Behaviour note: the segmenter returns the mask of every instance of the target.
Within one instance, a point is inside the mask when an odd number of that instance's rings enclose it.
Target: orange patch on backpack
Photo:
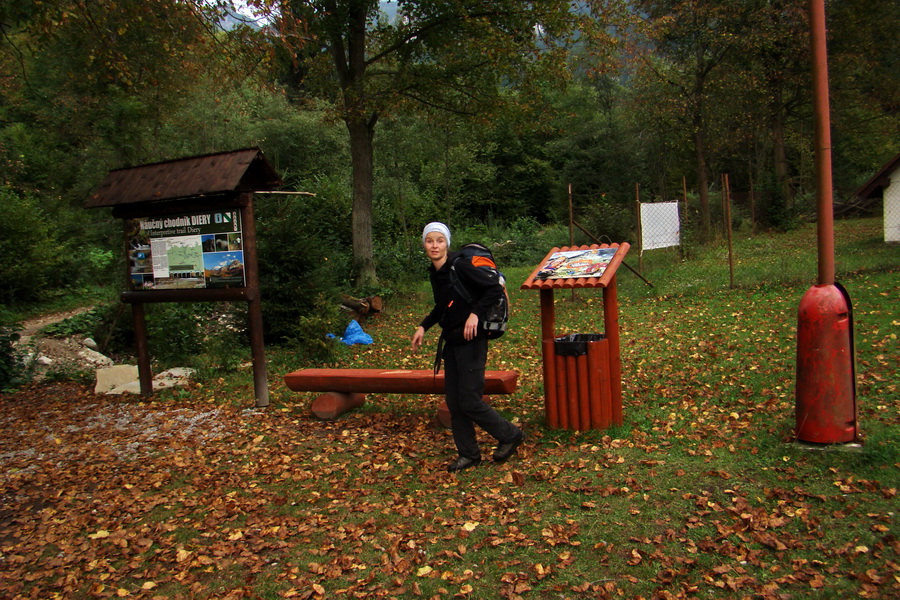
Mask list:
[[[471,260],[473,266],[478,267],[483,267],[496,268],[495,263],[490,259],[486,257],[478,256],[473,256]]]

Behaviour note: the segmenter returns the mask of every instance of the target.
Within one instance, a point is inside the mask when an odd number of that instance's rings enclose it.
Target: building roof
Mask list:
[[[230,194],[273,189],[283,184],[280,177],[258,148],[248,148],[238,150],[172,160],[113,170],[85,204],[86,208],[108,207],[221,194]]]
[[[862,186],[856,191],[856,197],[863,200],[868,199],[876,195],[881,196],[883,189],[890,185],[890,177],[893,172],[900,167],[900,152],[889,161],[871,178]]]

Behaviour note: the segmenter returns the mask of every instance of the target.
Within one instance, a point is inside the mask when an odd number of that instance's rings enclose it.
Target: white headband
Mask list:
[[[442,223],[438,222],[431,222],[425,226],[422,235],[422,242],[424,243],[428,234],[432,232],[437,232],[442,234],[446,239],[448,247],[450,246],[451,237],[450,232],[448,227]]]

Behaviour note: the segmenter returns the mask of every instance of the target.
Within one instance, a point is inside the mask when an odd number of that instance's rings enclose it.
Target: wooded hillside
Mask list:
[[[229,1],[151,0],[137,2],[57,0],[39,3],[4,2],[0,11],[0,152],[0,275],[5,305],[37,301],[102,281],[121,285],[121,224],[107,215],[82,210],[83,203],[111,168],[258,145],[288,184],[284,188],[315,193],[307,197],[258,197],[264,285],[276,335],[281,311],[286,321],[338,290],[379,291],[420,275],[418,240],[421,223],[440,218],[469,238],[521,244],[508,260],[536,260],[524,241],[567,221],[569,183],[577,219],[598,236],[626,242],[635,238],[634,199],[690,199],[693,244],[717,237],[719,178],[729,174],[736,226],[785,229],[813,215],[813,133],[806,2],[798,0],[704,1],[597,0],[571,11],[567,2],[299,1],[253,0],[242,15],[231,11]],[[851,202],[854,190],[900,149],[896,44],[900,17],[889,0],[836,0],[828,5],[835,200]]]

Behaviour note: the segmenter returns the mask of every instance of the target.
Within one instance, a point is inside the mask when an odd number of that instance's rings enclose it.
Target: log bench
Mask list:
[[[311,410],[316,417],[325,420],[332,420],[352,409],[364,405],[366,393],[393,393],[444,394],[444,372],[434,374],[432,370],[380,369],[344,369],[310,368],[295,371],[283,376],[287,387],[293,391],[304,392],[324,392],[313,400]],[[513,371],[485,371],[485,395],[514,393],[517,387],[517,373]],[[449,412],[443,399],[438,411],[438,420],[445,428],[450,426]]]

